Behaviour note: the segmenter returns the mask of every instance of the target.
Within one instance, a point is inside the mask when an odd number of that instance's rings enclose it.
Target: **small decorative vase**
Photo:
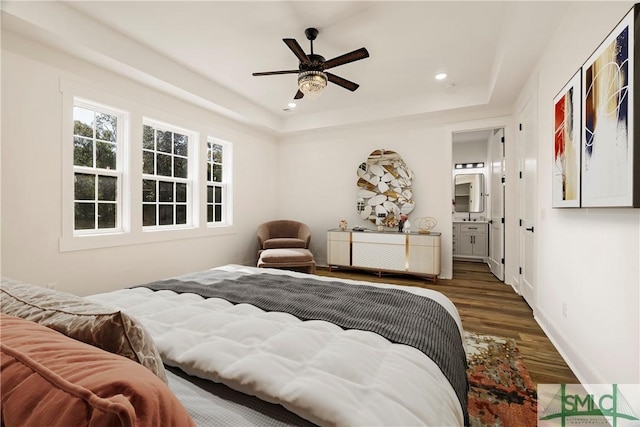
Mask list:
[[[339,227],[341,231],[346,231],[347,227],[347,221],[345,220],[340,220],[339,223]]]
[[[408,234],[410,233],[411,224],[409,220],[406,220],[404,224],[403,231]]]
[[[398,231],[402,233],[403,232],[404,222],[405,221],[401,221],[399,222]]]

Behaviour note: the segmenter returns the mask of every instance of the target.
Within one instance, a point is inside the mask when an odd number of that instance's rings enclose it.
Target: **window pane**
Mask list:
[[[207,208],[207,222],[213,222],[213,205],[208,205]]]
[[[143,127],[143,148],[146,149],[154,150],[155,149],[154,142],[154,130],[151,126],[145,125]]]
[[[188,162],[186,158],[174,157],[174,172],[173,176],[176,177],[183,178],[187,178],[187,168]]]
[[[155,202],[156,200],[156,181],[154,180],[143,180],[143,202]]]
[[[174,224],[173,217],[173,205],[159,205],[159,225],[172,225]]]
[[[158,154],[157,157],[157,175],[168,176],[172,176],[171,157],[170,155]]]
[[[215,203],[222,203],[222,187],[217,187],[216,185],[215,190]]]
[[[156,224],[156,205],[154,204],[146,204],[144,205],[143,206],[143,226],[155,226]]]
[[[94,112],[90,110],[84,108],[78,107],[74,107],[73,113],[74,117],[74,135],[85,136],[90,138],[94,138],[93,131]]]
[[[212,151],[213,161],[217,163],[222,163],[222,159],[223,151],[222,145],[216,144],[212,144],[211,147],[212,147]]]
[[[116,204],[112,203],[98,203],[98,229],[111,228],[115,228],[116,224]]]
[[[146,174],[155,174],[155,157],[153,152],[147,151],[143,151],[143,173]]]
[[[172,202],[173,200],[173,185],[175,185],[171,182],[167,182],[161,181],[159,183],[159,201],[162,202]]]
[[[207,181],[212,181],[212,167],[210,163],[207,163]]]
[[[157,136],[157,150],[168,153],[172,153],[172,132],[157,130],[156,134]]]
[[[117,130],[117,117],[115,116],[102,113],[96,113],[95,117],[96,125],[96,139],[104,140],[105,141],[116,142]]]
[[[186,217],[187,219],[187,206],[185,205],[176,205],[176,224],[186,224],[187,222]]]
[[[222,206],[218,205],[216,205],[215,208],[215,222],[221,222],[222,220]]]
[[[184,156],[188,156],[188,137],[185,135],[174,133],[173,137],[174,139],[174,154]]]
[[[75,203],[75,222],[74,229],[76,230],[95,229],[95,203]]]
[[[187,185],[183,183],[176,183],[176,202],[181,203],[186,203],[187,201]]]
[[[96,167],[104,169],[116,169],[116,145],[114,144],[97,141],[96,144]]]
[[[207,189],[207,203],[213,203],[213,195],[214,187],[212,186],[208,186]]]
[[[75,173],[75,200],[95,200],[95,175],[83,174]]]
[[[222,165],[216,164],[214,164],[213,167],[213,181],[216,182],[222,182]]]
[[[79,166],[84,166],[93,167],[93,141],[85,138],[74,137],[74,165]]]
[[[117,178],[108,176],[98,176],[98,200],[107,201],[116,201],[117,191]]]

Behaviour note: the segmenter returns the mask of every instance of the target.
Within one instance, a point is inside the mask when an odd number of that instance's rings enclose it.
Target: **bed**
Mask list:
[[[191,376],[223,384],[232,389],[281,406],[305,420],[322,425],[463,425],[466,413],[466,365],[460,319],[453,304],[440,293],[425,289],[342,280],[280,270],[229,265],[150,284],[88,297],[91,301],[119,308],[141,321],[151,334],[165,364],[177,368]],[[383,322],[397,319],[367,319],[359,321],[352,314],[359,307],[349,306],[347,316],[340,316],[340,305],[376,290],[381,309],[369,311],[388,311],[388,295],[408,297],[402,304],[411,304],[415,312],[409,317],[406,307],[401,307],[400,320],[408,324],[411,345],[394,343],[381,335],[395,333],[388,330],[374,334],[366,329],[390,329]],[[447,341],[432,345],[424,334],[414,334],[416,327],[426,329],[425,315],[430,323],[436,319],[440,324],[428,330],[431,338]],[[444,350],[444,368],[417,348],[426,348],[434,353]],[[225,298],[211,291],[239,280],[239,292],[225,288]],[[339,289],[358,292],[351,299]],[[308,308],[323,303],[328,310],[321,307],[311,312]],[[276,293],[276,304],[268,299],[269,293]],[[376,303],[366,299],[365,305],[370,308]],[[429,313],[422,312],[424,304],[428,304]],[[279,281],[279,288],[269,285]],[[288,295],[282,288],[292,289]]]
[[[456,308],[443,294],[427,289],[345,280],[281,270],[228,265],[131,288],[85,297],[87,301],[124,313],[139,322],[150,335],[165,366],[168,386],[185,408],[196,425],[284,426],[289,425],[382,425],[454,426],[467,424],[466,399],[467,387],[463,332]]]

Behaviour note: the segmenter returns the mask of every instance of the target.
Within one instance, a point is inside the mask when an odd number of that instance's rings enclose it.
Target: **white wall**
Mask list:
[[[4,276],[42,285],[55,283],[57,288],[82,295],[104,291],[228,263],[254,263],[257,249],[255,231],[259,223],[276,217],[276,182],[265,178],[273,175],[277,169],[276,142],[274,138],[128,80],[6,31],[2,35],[2,270]],[[212,129],[214,136],[234,143],[235,177],[234,226],[228,233],[153,243],[137,244],[81,251],[59,252],[62,222],[61,187],[62,144],[71,142],[62,140],[62,100],[59,87],[61,78],[92,87],[128,102],[137,110],[175,118],[173,124],[193,129]]]
[[[552,175],[553,113],[552,99],[629,9],[632,2],[581,3],[573,3],[542,58],[532,79],[538,79],[539,130],[538,165],[538,211],[535,225],[538,249],[537,288],[535,315],[584,383],[640,383],[640,209],[607,208],[573,209],[551,209],[551,179]],[[567,316],[562,315],[562,303],[567,303]],[[529,94],[522,93],[521,100]]]

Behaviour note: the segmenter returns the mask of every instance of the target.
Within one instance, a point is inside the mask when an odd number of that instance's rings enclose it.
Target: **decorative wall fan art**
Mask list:
[[[398,153],[382,149],[374,151],[370,154],[366,161],[360,164],[357,171],[358,179],[357,184],[359,188],[357,195],[357,208],[362,219],[368,219],[374,223],[394,227],[397,223],[401,214],[407,215],[413,211],[414,207],[413,195],[411,185],[414,178],[414,173],[405,163]]]
[[[640,77],[640,69],[638,62],[640,46],[637,39],[638,18],[640,7],[636,4],[595,51],[582,67],[583,88],[582,129],[582,207],[640,207],[640,149],[637,144],[639,140],[637,130],[633,128],[639,124],[636,110],[640,103],[637,81]]]
[[[552,207],[580,207],[580,158],[580,123],[581,71],[578,71],[554,99],[554,145],[552,191]]]

